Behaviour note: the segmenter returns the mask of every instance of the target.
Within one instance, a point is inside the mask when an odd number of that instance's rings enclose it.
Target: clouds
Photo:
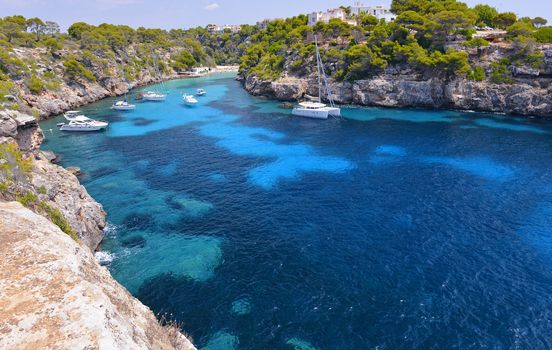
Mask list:
[[[204,7],[205,10],[210,11],[214,11],[220,8],[220,5],[217,3],[211,3]]]

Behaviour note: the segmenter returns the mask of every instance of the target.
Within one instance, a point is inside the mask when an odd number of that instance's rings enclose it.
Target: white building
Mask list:
[[[312,26],[319,22],[323,22],[328,23],[332,19],[339,19],[346,22],[346,14],[344,10],[340,8],[336,9],[330,9],[325,12],[314,12],[308,15],[308,26]]]
[[[385,19],[387,22],[394,21],[396,17],[396,15],[392,13],[389,8],[381,5],[373,6],[367,6],[359,2],[355,2],[355,3],[351,8],[351,15],[358,15],[362,13],[368,14],[374,16],[378,19]]]
[[[225,31],[225,30],[229,30],[230,32],[235,34],[236,33],[240,32],[241,28],[241,25],[208,25],[207,28],[209,32],[214,33],[221,33]]]

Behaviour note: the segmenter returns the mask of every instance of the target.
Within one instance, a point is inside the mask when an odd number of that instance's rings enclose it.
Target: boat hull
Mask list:
[[[133,105],[129,106],[113,106],[112,109],[120,111],[125,111],[134,110],[135,108],[135,106]]]
[[[325,107],[324,109],[328,110],[328,114],[331,116],[341,117],[341,112],[339,107]]]
[[[161,102],[166,100],[166,97],[164,96],[160,97],[162,96],[157,97],[155,96],[145,96],[144,95],[143,100],[148,101]]]
[[[328,119],[329,113],[329,111],[325,109],[317,109],[297,108],[297,107],[293,109],[292,114],[296,116],[298,116],[316,119]]]
[[[106,126],[88,126],[82,127],[74,126],[64,125],[60,127],[61,132],[62,131],[82,132],[87,132],[100,131],[104,130],[108,127]]]

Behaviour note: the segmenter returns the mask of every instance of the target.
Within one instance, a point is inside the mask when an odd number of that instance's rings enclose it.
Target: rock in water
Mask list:
[[[81,246],[48,220],[32,212],[16,202],[0,203],[0,349],[190,349],[196,349],[181,333],[160,326],[152,311],[138,301],[113,279],[107,269],[100,266],[88,248]]]

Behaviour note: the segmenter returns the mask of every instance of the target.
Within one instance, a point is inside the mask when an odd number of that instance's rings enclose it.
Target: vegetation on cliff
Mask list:
[[[168,75],[187,70],[196,66],[207,66],[237,64],[248,44],[249,36],[261,29],[257,26],[243,26],[239,33],[226,32],[212,33],[205,28],[163,30],[139,27],[135,29],[123,25],[101,24],[96,26],[81,22],[75,23],[69,27],[67,33],[61,33],[58,25],[54,22],[20,16],[8,16],[0,19],[0,104],[3,108],[18,109],[22,106],[4,96],[17,94],[23,89],[30,94],[39,95],[45,92],[57,92],[62,85],[85,85],[93,81],[103,85],[107,78],[120,78],[132,82],[147,74],[151,76]],[[52,68],[57,66],[62,67],[61,72]]]
[[[321,44],[322,55],[327,65],[327,73],[337,80],[354,80],[371,77],[381,73],[390,67],[406,67],[421,74],[446,78],[461,77],[480,81],[490,76],[495,83],[509,83],[513,81],[512,67],[527,65],[537,70],[544,64],[544,55],[538,48],[537,42],[544,43],[552,42],[552,27],[545,27],[547,21],[542,18],[518,18],[514,13],[500,13],[492,6],[480,5],[470,8],[464,3],[454,0],[393,0],[392,9],[398,16],[394,22],[385,22],[367,14],[362,14],[354,18],[357,24],[353,25],[334,18],[327,23],[319,22],[314,26],[307,26],[307,16],[299,16],[269,23],[266,29],[253,35],[248,49],[242,58],[240,67],[242,75],[254,75],[263,79],[276,79],[284,73],[300,76],[308,75],[315,70],[313,36],[317,35]],[[487,26],[508,30],[504,45],[508,49],[501,59],[484,69],[478,64],[490,43],[476,34],[475,28]]]

